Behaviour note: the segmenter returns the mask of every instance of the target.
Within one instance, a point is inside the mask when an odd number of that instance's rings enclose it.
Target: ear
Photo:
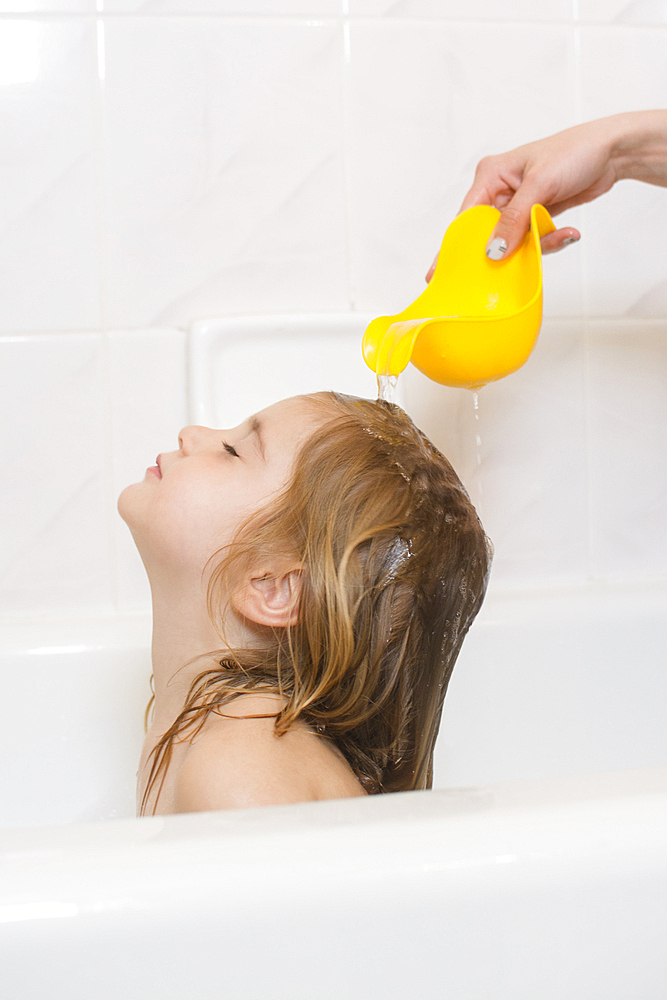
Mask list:
[[[302,571],[300,566],[285,563],[281,566],[275,565],[262,572],[250,573],[237,588],[232,601],[235,610],[245,618],[260,625],[275,627],[283,627],[296,624],[298,620],[299,601],[301,590]]]

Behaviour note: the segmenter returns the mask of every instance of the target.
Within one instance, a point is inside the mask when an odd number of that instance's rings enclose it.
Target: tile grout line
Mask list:
[[[50,20],[57,21],[100,17],[111,20],[156,19],[211,19],[242,24],[266,23],[275,26],[285,24],[318,26],[337,23],[342,17],[352,22],[370,26],[375,25],[414,26],[423,25],[430,27],[437,24],[456,25],[467,27],[566,27],[572,23],[572,17],[578,23],[590,28],[613,31],[647,31],[664,30],[667,26],[664,21],[629,22],[583,21],[579,16],[577,0],[572,0],[573,12],[570,18],[539,20],[527,17],[512,19],[487,18],[467,19],[435,15],[431,17],[354,15],[349,13],[347,0],[343,0],[343,13],[318,15],[298,14],[279,15],[262,13],[252,14],[229,13],[210,11],[188,11],[175,9],[170,11],[107,11],[98,4],[95,10],[43,11],[0,11],[0,20]]]
[[[600,578],[593,573],[593,512],[592,465],[592,428],[591,371],[590,326],[588,319],[584,317],[583,322],[583,359],[584,375],[583,382],[584,404],[584,448],[586,495],[586,550],[587,570],[586,577],[588,582],[594,582]]]
[[[376,17],[360,15],[336,14],[313,17],[306,15],[291,15],[279,16],[263,14],[254,15],[217,13],[210,11],[181,11],[177,10],[161,12],[124,11],[112,12],[101,9],[82,11],[0,11],[0,22],[9,20],[30,21],[107,20],[111,21],[156,20],[212,20],[240,25],[262,25],[277,27],[285,25],[311,27],[331,26],[343,20],[366,27],[377,26],[380,30],[384,26],[395,28],[424,26],[429,29],[439,25],[450,27],[477,28],[542,28],[547,29],[571,27],[572,20],[533,20],[529,18],[468,20],[444,17]],[[667,32],[667,23],[658,21],[641,23],[629,22],[580,21],[577,15],[576,25],[595,30],[613,32]]]
[[[108,329],[105,254],[107,230],[106,214],[103,129],[103,111],[104,83],[106,74],[104,24],[100,16],[103,0],[97,0],[98,14],[95,18],[96,40],[95,121],[96,189],[96,207],[101,335],[103,348],[105,411],[105,476],[106,510],[109,562],[109,574],[108,583],[110,598],[116,614],[120,611],[119,593],[118,553],[117,548],[114,491],[113,402],[111,366],[110,334]]]
[[[118,554],[116,536],[116,509],[114,501],[114,471],[115,467],[113,441],[113,396],[111,382],[111,362],[110,335],[108,331],[102,331],[100,335],[102,340],[102,352],[104,368],[105,428],[105,477],[106,511],[109,557],[109,576],[108,583],[110,597],[115,613],[120,612],[119,590]]]
[[[582,295],[581,305],[583,316],[581,320],[583,344],[583,411],[585,498],[584,512],[585,520],[586,562],[585,572],[587,581],[593,581],[593,499],[592,492],[591,417],[590,339],[588,318],[589,308],[589,295],[586,247],[584,243],[580,256],[579,273]],[[582,70],[581,38],[579,0],[572,0],[574,58],[575,82],[575,124],[582,124],[583,115]],[[585,231],[586,210],[585,205],[580,207],[582,227]]]
[[[348,0],[342,0],[344,18],[342,24],[343,35],[341,92],[342,100],[342,144],[345,214],[345,235],[348,306],[351,311],[355,310],[357,298],[355,283],[355,275],[353,241],[352,176],[351,151],[351,78],[351,52],[350,23],[346,16],[348,12]]]
[[[583,417],[585,496],[585,523],[586,557],[585,577],[588,584],[594,582],[592,550],[592,516],[593,512],[591,462],[591,403],[589,326],[587,317],[588,311],[588,291],[585,249],[581,254],[580,265],[580,278],[582,286],[582,305],[583,315],[581,319],[583,358]],[[575,118],[577,124],[581,124],[583,115],[582,98],[581,34],[579,24],[579,0],[572,0],[573,30],[575,68]],[[585,206],[582,206],[582,220],[585,219]]]
[[[96,221],[97,233],[101,330],[107,330],[107,288],[105,254],[107,240],[106,191],[104,163],[104,125],[103,121],[104,101],[104,84],[106,69],[104,23],[100,17],[96,17],[96,76],[94,89],[95,99],[95,141]],[[101,5],[101,0],[97,3]]]
[[[575,124],[581,124],[583,120],[582,69],[581,38],[581,30],[579,26],[579,0],[572,0],[572,9],[574,21],[573,32],[575,83],[575,104],[574,108]],[[581,248],[580,265],[580,277],[582,292],[582,312],[584,317],[588,317],[590,304],[586,244]],[[586,213],[586,206],[582,204],[579,208],[582,223],[585,229]]]

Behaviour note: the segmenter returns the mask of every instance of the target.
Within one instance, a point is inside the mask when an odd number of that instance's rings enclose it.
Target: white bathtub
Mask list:
[[[98,622],[28,623],[3,629],[1,812],[6,829],[0,836],[0,997],[8,998],[130,998],[140,1000],[219,998],[411,1000],[492,998],[496,1000],[661,1000],[666,996],[667,867],[667,586],[490,596],[455,668],[437,751],[436,791],[259,810],[136,820],[132,817],[134,776],[148,685],[148,622],[143,618]]]

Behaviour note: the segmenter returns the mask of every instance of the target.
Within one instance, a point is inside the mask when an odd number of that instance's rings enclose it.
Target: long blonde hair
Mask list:
[[[308,439],[297,455],[291,480],[275,500],[247,519],[228,548],[220,553],[208,587],[208,611],[216,625],[224,616],[230,580],[268,554],[293,556],[303,568],[298,623],[272,632],[264,648],[228,650],[193,682],[181,714],[156,744],[142,807],[142,814],[158,778],[157,803],[175,742],[194,738],[211,714],[241,695],[257,691],[279,695],[285,704],[275,717],[275,735],[283,735],[300,720],[337,745],[367,793],[431,788],[433,754],[445,693],[461,644],[484,599],[492,549],[466,492],[449,463],[398,406],[326,392],[320,396],[335,415]]]

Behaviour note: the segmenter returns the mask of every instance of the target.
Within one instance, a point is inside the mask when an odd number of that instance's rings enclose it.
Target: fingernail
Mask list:
[[[578,242],[579,238],[580,237],[572,237],[572,236],[565,239],[562,244],[564,246],[572,244]]]
[[[507,250],[507,244],[505,240],[501,238],[494,238],[488,245],[486,249],[486,254],[489,259],[496,261],[502,259]]]

